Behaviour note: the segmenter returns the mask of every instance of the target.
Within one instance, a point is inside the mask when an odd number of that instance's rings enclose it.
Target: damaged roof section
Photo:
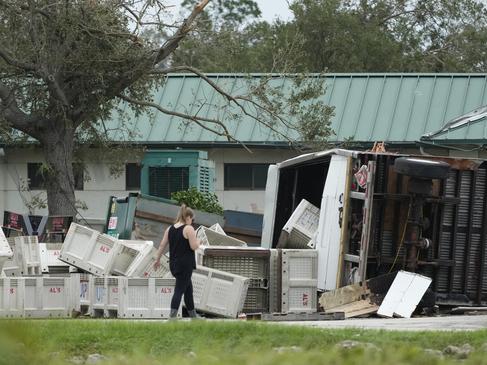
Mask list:
[[[458,144],[462,145],[469,144],[475,144],[484,145],[487,140],[487,106],[483,106],[450,121],[445,124],[442,128],[435,132],[427,133],[421,137],[421,142],[428,142],[434,144]]]

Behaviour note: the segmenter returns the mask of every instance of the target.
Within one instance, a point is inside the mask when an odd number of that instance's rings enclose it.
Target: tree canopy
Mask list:
[[[290,8],[294,16],[293,20],[269,23],[258,18],[248,16],[246,22],[236,24],[232,22],[210,23],[211,18],[201,26],[195,36],[186,40],[175,55],[175,63],[184,61],[205,71],[218,72],[251,72],[290,71],[291,65],[298,71],[325,72],[487,72],[487,11],[485,2],[473,0],[297,0],[290,3]],[[283,54],[293,61],[288,63],[274,62]]]
[[[322,82],[296,74],[294,92],[287,96],[268,82],[273,76],[255,81],[249,80],[249,92],[243,95],[234,95],[214,83],[198,70],[181,62],[175,63],[172,57],[180,42],[191,35],[200,17],[215,24],[216,19],[221,18],[224,24],[235,24],[248,17],[257,16],[260,12],[253,1],[184,1],[191,9],[184,20],[171,24],[166,23],[167,15],[164,1],[154,0],[65,0],[0,0],[0,129],[4,143],[13,143],[30,139],[38,142],[44,151],[45,163],[42,170],[45,178],[49,211],[51,215],[76,215],[73,167],[76,163],[76,150],[81,145],[101,145],[113,147],[103,122],[125,102],[136,114],[155,110],[181,118],[237,143],[227,128],[224,120],[207,118],[198,111],[186,114],[161,107],[152,98],[155,89],[163,85],[167,74],[173,72],[190,72],[198,75],[216,90],[227,102],[293,144],[293,140],[281,130],[297,130],[302,137],[298,140],[312,143],[326,139],[329,133],[329,118],[333,110],[316,99],[324,93]],[[205,16],[203,12],[209,3],[217,13],[216,17]]]

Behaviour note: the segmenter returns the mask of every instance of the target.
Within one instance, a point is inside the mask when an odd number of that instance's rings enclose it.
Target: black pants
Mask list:
[[[179,273],[174,275],[176,280],[175,290],[171,302],[171,309],[179,309],[182,297],[184,294],[184,300],[186,308],[188,311],[194,310],[193,292],[193,288],[191,280],[192,271],[187,272]]]

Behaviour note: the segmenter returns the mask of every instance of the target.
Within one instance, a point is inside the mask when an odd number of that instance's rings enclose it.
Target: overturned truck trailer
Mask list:
[[[269,167],[266,191],[266,202],[262,238],[262,247],[285,247],[286,233],[283,228],[295,209],[303,199],[320,208],[318,228],[310,246],[318,249],[318,290],[330,290],[401,269],[417,272],[433,279],[431,288],[436,295],[436,304],[455,305],[466,304],[485,305],[487,301],[487,271],[485,267],[487,248],[487,162],[482,160],[453,158],[434,156],[413,156],[384,153],[373,153],[335,149],[327,151],[306,154]]]

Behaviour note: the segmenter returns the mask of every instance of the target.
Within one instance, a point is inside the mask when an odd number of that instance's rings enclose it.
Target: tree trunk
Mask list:
[[[64,122],[51,123],[47,130],[41,133],[41,140],[48,169],[47,174],[45,174],[49,215],[76,216],[73,164],[74,146],[74,130],[70,129]]]

